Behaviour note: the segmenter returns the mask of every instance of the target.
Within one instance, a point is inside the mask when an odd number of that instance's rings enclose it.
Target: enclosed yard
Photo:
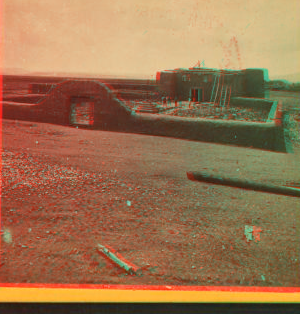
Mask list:
[[[195,104],[187,105],[181,108],[175,108],[165,113],[166,114],[183,117],[191,117],[198,118],[215,119],[236,120],[243,121],[264,122],[268,119],[269,110],[262,110],[250,108],[229,107],[218,107],[208,103],[199,104]]]

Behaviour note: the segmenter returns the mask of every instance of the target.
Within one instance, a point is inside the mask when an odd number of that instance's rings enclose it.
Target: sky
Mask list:
[[[268,68],[270,78],[299,73],[300,39],[299,21],[300,17],[300,1],[294,0],[79,0],[2,0],[2,36],[1,40],[2,62],[2,71],[23,70],[28,72],[57,73],[83,73],[93,75],[106,75],[154,77],[158,70],[193,67],[199,60],[203,67],[236,69],[245,68]]]

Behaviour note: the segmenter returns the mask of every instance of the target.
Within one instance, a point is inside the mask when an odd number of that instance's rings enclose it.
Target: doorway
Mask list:
[[[190,91],[191,100],[194,102],[199,102],[203,101],[203,88],[192,88]]]
[[[78,97],[73,97],[71,98],[70,119],[70,124],[73,125],[92,126],[94,123],[94,102],[95,102],[92,98],[88,97],[84,97],[76,96]]]

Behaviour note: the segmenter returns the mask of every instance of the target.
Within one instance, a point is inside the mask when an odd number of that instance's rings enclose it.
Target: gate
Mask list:
[[[84,97],[80,96],[82,97],[72,97],[71,99],[70,116],[70,124],[72,125],[93,126],[94,124],[94,111],[95,101],[93,98],[89,97]]]

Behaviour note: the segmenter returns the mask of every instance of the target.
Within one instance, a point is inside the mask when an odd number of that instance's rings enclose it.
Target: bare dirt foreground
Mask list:
[[[188,285],[277,286],[300,287],[299,232],[300,205],[299,198],[275,195],[189,181],[186,176],[186,171],[205,171],[211,173],[279,184],[300,185],[300,158],[298,150],[295,154],[285,154],[228,146],[159,137],[87,130],[44,124],[3,120],[2,185],[2,221],[0,282],[7,283],[121,284],[146,285]],[[141,268],[139,275],[130,275],[97,252],[97,244],[110,246],[132,263]],[[246,241],[245,226],[261,228],[260,241]]]

